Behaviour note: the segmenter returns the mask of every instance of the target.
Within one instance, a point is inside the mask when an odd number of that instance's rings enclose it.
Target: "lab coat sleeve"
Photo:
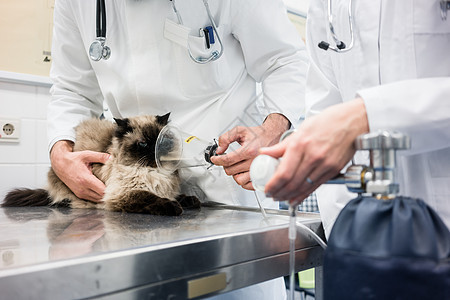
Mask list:
[[[233,35],[238,39],[241,45],[248,73],[258,82],[262,82],[263,102],[262,112],[265,116],[271,113],[280,113],[287,117],[294,126],[298,123],[299,118],[304,116],[304,102],[306,75],[308,64],[308,58],[304,44],[299,34],[286,15],[286,10],[282,1],[278,0],[252,0],[242,1],[238,0],[233,2],[231,10],[233,15],[232,30]]]
[[[370,131],[374,131],[386,129],[399,131],[409,135],[411,139],[412,146],[410,151],[404,154],[414,154],[432,151],[450,147],[450,78],[438,77],[440,78],[427,78],[402,81],[383,85],[359,91],[358,93],[363,99],[366,107],[369,123]]]
[[[52,53],[53,64],[50,73],[53,84],[51,91],[52,98],[48,107],[48,114],[47,118],[48,124],[49,152],[56,141],[62,140],[68,140],[75,141],[75,127],[80,121],[89,117],[98,117],[101,113],[103,108],[102,103],[103,98],[98,84],[96,76],[91,66],[83,41],[72,13],[71,1],[60,0],[55,2]]]

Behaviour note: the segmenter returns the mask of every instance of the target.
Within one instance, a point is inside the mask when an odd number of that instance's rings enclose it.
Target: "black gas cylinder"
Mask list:
[[[344,207],[337,219],[331,232],[324,258],[324,299],[328,300],[351,299],[402,299],[406,300],[417,299],[450,299],[450,231],[434,210],[422,200],[399,196],[389,200],[382,200],[367,196],[359,196]]]

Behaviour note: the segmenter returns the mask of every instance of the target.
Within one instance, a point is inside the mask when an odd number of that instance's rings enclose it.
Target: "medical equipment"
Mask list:
[[[97,0],[96,13],[96,33],[97,37],[95,41],[91,43],[89,50],[89,54],[90,58],[94,61],[98,61],[102,59],[108,60],[111,54],[111,51],[109,47],[105,45],[106,39],[106,13],[105,0]]]
[[[326,249],[326,244],[318,235],[311,231],[311,229],[296,222],[297,205],[289,205],[289,216],[290,216],[288,233],[289,243],[289,283],[289,295],[288,299],[293,300],[295,291],[294,285],[295,271],[295,243],[298,230],[305,231],[316,240],[323,249]],[[250,175],[253,185],[256,190],[264,192],[264,186],[272,176],[279,164],[279,160],[267,155],[258,155],[251,164]]]
[[[288,233],[289,245],[289,283],[289,300],[294,300],[295,286],[294,282],[295,274],[295,243],[298,229],[305,231],[317,241],[321,247],[325,249],[326,245],[324,241],[307,227],[303,226],[296,222],[297,205],[289,205],[289,216],[290,216]],[[264,192],[264,186],[272,176],[279,164],[279,160],[267,155],[258,155],[253,161],[250,168],[250,176],[253,186],[256,190]]]
[[[345,184],[349,190],[358,194],[357,198],[350,201],[341,211],[336,220],[326,247],[324,258],[324,299],[391,299],[395,298],[408,299],[417,298],[444,299],[450,292],[448,281],[450,270],[450,232],[437,213],[422,200],[399,196],[399,184],[395,181],[396,151],[410,148],[411,142],[408,136],[398,132],[381,131],[360,136],[355,140],[355,149],[360,150],[368,150],[370,155],[370,165],[352,165],[345,173],[325,183],[330,184]],[[291,206],[291,225],[296,213]],[[293,230],[289,235],[290,243],[295,239]]]
[[[209,8],[208,0],[203,0],[204,5],[209,19],[212,25],[200,29],[200,36],[205,37],[206,48],[209,49],[211,48],[211,44],[215,44],[214,36],[214,32],[216,36],[220,46],[220,51],[216,50],[212,51],[209,57],[200,57],[202,56],[194,57],[189,45],[189,40],[187,46],[189,55],[192,60],[197,63],[201,64],[205,64],[218,59],[222,56],[224,49],[221,39],[217,30],[217,26]],[[183,26],[183,22],[180,13],[176,7],[175,0],[170,0],[172,4],[173,9],[177,17],[179,24]]]
[[[450,10],[450,0],[441,0],[440,2],[441,14],[441,18],[444,22],[447,18],[447,11]]]
[[[265,188],[265,184],[268,182],[275,172],[279,164],[279,160],[268,155],[258,155],[253,161],[250,168],[250,175],[253,187],[257,190],[263,192]]]
[[[211,160],[211,157],[216,156],[216,152],[218,145],[215,139],[212,141],[207,141],[194,135],[184,132],[174,125],[166,125],[159,133],[155,146],[155,160],[158,168],[165,172],[171,173],[178,169],[197,167],[202,167],[209,169],[214,165]],[[265,210],[261,203],[256,191],[254,193],[257,203],[264,218],[267,217]]]
[[[395,180],[396,150],[410,149],[410,138],[402,133],[384,131],[359,136],[355,144],[356,150],[368,150],[370,154],[370,166],[361,166],[361,172],[352,172],[352,181],[345,178],[338,183],[345,183],[350,191],[358,190],[358,196],[347,204],[341,211],[335,222],[328,241],[328,245],[324,255],[324,291],[323,298],[336,300],[343,299],[447,299],[450,292],[449,280],[450,276],[450,232],[437,213],[421,199],[399,196],[399,185]]]
[[[332,7],[331,0],[328,0],[327,12],[328,16],[329,29],[332,37],[336,46],[334,47],[330,46],[330,44],[322,40],[318,45],[318,47],[324,50],[328,50],[329,49],[334,51],[338,53],[342,53],[347,52],[352,49],[354,42],[353,20],[352,11],[352,4],[353,0],[349,0],[348,11],[349,27],[351,39],[350,43],[348,46],[341,40],[337,36],[334,29],[333,22]]]
[[[96,32],[97,36],[96,40],[91,43],[89,50],[89,56],[94,61],[99,61],[102,59],[108,60],[111,54],[111,48],[105,45],[106,41],[106,13],[105,0],[97,0],[96,13]],[[211,23],[211,26],[207,26],[199,30],[199,35],[205,38],[205,48],[210,49],[215,42],[214,34],[215,34],[220,46],[220,51],[216,50],[212,51],[209,57],[204,57],[200,56],[194,57],[190,48],[189,41],[187,45],[190,58],[195,62],[201,64],[205,64],[218,59],[222,56],[224,49],[222,41],[217,30],[217,26],[212,15],[209,7],[208,0],[203,0],[204,5],[209,19]],[[180,14],[176,7],[175,0],[170,0],[174,11],[177,17],[179,24],[184,25]]]
[[[157,138],[155,149],[155,158],[158,168],[163,171],[172,172],[178,169],[202,166],[208,168],[214,166],[210,159],[213,156],[217,155],[216,150],[218,147],[216,140],[208,141],[189,133],[184,132],[174,125],[166,125],[160,132]]]
[[[325,249],[326,245],[321,238],[307,227],[298,225],[296,221],[296,217],[297,205],[289,205],[289,216],[290,216],[288,233],[289,245],[289,295],[288,299],[294,300],[295,288],[294,280],[295,276],[295,245],[298,227],[312,235],[317,242]],[[268,155],[258,155],[253,161],[250,168],[250,177],[254,188],[258,191],[264,192],[265,185],[274,174],[279,164],[279,160]],[[294,130],[288,130],[281,135],[279,142],[282,141],[296,131]],[[265,214],[264,209],[260,208],[264,215]],[[259,199],[257,200],[259,205]]]
[[[344,174],[340,174],[332,179],[327,181],[326,184],[344,184],[350,192],[361,194],[364,193],[371,193],[386,197],[398,193],[399,188],[394,178],[395,162],[395,150],[408,149],[410,146],[410,138],[398,132],[392,132],[382,131],[359,136],[355,142],[356,149],[361,150],[369,150],[370,154],[370,166],[353,164],[349,166]],[[250,176],[254,187],[259,190],[264,191],[265,185],[272,176],[279,164],[280,160],[266,155],[259,155],[254,160],[250,168]]]
[[[338,53],[342,53],[347,52],[352,49],[354,42],[354,29],[353,31],[354,22],[352,12],[352,5],[353,0],[349,0],[348,11],[349,28],[351,40],[349,45],[347,46],[342,40],[338,38],[334,28],[333,22],[332,7],[331,0],[327,0],[327,14],[330,32],[333,40],[336,45],[335,47],[330,46],[330,43],[322,41],[318,44],[318,47],[324,50],[331,50]],[[450,0],[440,0],[441,17],[444,22],[447,18],[447,11],[450,10]]]
[[[338,176],[333,179],[326,182],[326,184],[345,184],[350,191],[360,194],[368,192],[383,198],[393,198],[399,189],[394,177],[395,161],[395,151],[401,149],[406,149],[410,147],[410,139],[406,136],[400,133],[380,132],[363,135],[357,138],[355,145],[358,150],[370,150],[370,166],[352,165],[347,169],[346,173]],[[280,160],[267,155],[259,155],[254,160],[250,168],[250,175],[253,185],[257,190],[264,191],[265,185],[273,175],[280,162]],[[296,218],[297,205],[289,205],[289,211],[290,218],[289,233],[290,257],[290,287],[289,299],[294,299],[294,274],[295,270],[294,265],[295,257],[293,249],[296,237]],[[319,238],[315,236],[316,240],[320,240],[319,244],[325,249],[327,245]],[[293,132],[288,131],[282,137],[280,141]]]

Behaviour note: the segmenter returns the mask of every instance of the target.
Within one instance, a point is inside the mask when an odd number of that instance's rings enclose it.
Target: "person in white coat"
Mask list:
[[[185,131],[210,140],[236,128],[254,138],[241,143],[247,149],[257,149],[261,146],[274,144],[285,130],[296,123],[304,109],[297,101],[303,98],[308,59],[303,42],[288,18],[282,0],[199,0],[177,1],[175,10],[172,1],[107,0],[105,4],[106,12],[106,45],[111,49],[109,60],[92,61],[89,56],[90,45],[96,38],[96,1],[78,1],[60,0],[55,2],[51,77],[53,81],[52,98],[48,110],[49,147],[52,166],[56,173],[78,197],[94,202],[101,200],[105,187],[91,172],[88,166],[92,163],[103,163],[109,158],[108,154],[85,151],[72,153],[72,146],[75,139],[74,127],[83,119],[101,116],[105,102],[113,117],[122,118],[143,114],[165,114],[171,111],[170,120]],[[234,177],[227,176],[222,168],[192,171],[184,174],[200,188],[208,200],[237,205],[257,206],[255,194],[238,186],[249,188],[248,169],[252,157],[245,155],[233,155],[228,162],[232,165],[243,166],[227,172]],[[279,278],[223,295],[228,299],[282,299],[286,297],[283,279]],[[212,25],[204,1],[208,4],[217,30],[213,32],[217,42],[208,49],[202,28]],[[221,52],[220,58],[204,64],[195,63],[190,57],[210,57],[214,50]],[[256,98],[256,82],[262,82],[262,97]],[[271,201],[263,201],[266,206],[277,206]],[[224,44],[222,52],[218,39]]]
[[[264,149],[260,152],[276,157],[283,157],[280,166],[266,186],[265,192],[276,198],[289,199],[294,203],[299,203],[310,193],[317,188],[319,206],[325,230],[328,236],[338,214],[348,201],[356,197],[343,186],[325,185],[319,186],[336,175],[349,161],[355,153],[353,142],[358,135],[379,130],[395,130],[409,135],[412,142],[411,150],[398,152],[398,181],[400,185],[400,194],[424,199],[439,215],[450,228],[450,54],[450,19],[441,17],[440,0],[406,0],[399,3],[378,1],[354,1],[354,47],[345,53],[321,50],[317,45],[324,40],[333,45],[327,17],[327,1],[311,1],[308,15],[307,32],[307,47],[311,56],[311,65],[308,73],[306,98],[307,114],[306,120],[293,135],[278,145]],[[334,0],[332,4],[333,22],[336,35],[349,46],[351,40],[349,25],[348,1]],[[366,159],[357,154],[356,163],[368,163]]]

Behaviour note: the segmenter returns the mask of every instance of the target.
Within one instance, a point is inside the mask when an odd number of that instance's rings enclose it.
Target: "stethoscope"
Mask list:
[[[447,18],[447,11],[450,10],[450,0],[441,0],[440,2],[441,14],[441,18],[444,22]]]
[[[348,11],[349,27],[351,40],[349,46],[348,46],[341,40],[337,37],[334,29],[333,22],[332,9],[331,0],[328,0],[327,5],[327,9],[329,28],[332,38],[336,46],[335,47],[331,46],[328,42],[322,41],[318,44],[318,47],[324,50],[331,50],[338,53],[343,53],[347,52],[353,48],[354,40],[353,22],[354,22],[352,14],[352,4],[353,0],[349,0]],[[440,0],[441,18],[444,22],[447,18],[447,11],[450,10],[450,0]]]
[[[105,0],[97,0],[96,13],[96,32],[97,36],[95,41],[90,45],[89,52],[90,58],[94,61],[98,61],[102,59],[109,59],[111,52],[110,48],[105,45],[106,41],[106,13]],[[201,64],[205,64],[218,59],[222,56],[224,48],[218,32],[216,24],[209,8],[208,0],[203,0],[204,5],[209,19],[212,25],[199,29],[199,34],[205,38],[205,45],[207,49],[211,48],[211,45],[215,43],[215,36],[220,44],[220,51],[216,50],[212,51],[208,57],[201,57],[203,56],[194,57],[192,53],[188,41],[187,45],[189,56],[195,62]],[[181,16],[175,5],[175,0],[170,0],[172,4],[172,7],[177,17],[179,24],[183,25]]]
[[[318,45],[318,47],[324,50],[328,50],[329,49],[335,52],[340,53],[344,53],[349,51],[353,48],[354,40],[353,22],[352,9],[352,4],[353,0],[349,0],[348,10],[348,14],[350,35],[351,39],[348,47],[343,41],[338,38],[335,32],[333,24],[333,20],[331,0],[328,0],[327,7],[328,20],[330,33],[336,46],[334,47],[330,46],[330,44],[322,40]]]
[[[208,0],[203,0],[204,5],[209,19],[212,25],[204,28],[200,28],[199,32],[201,36],[204,36],[206,44],[206,48],[210,49],[211,44],[215,43],[214,36],[214,32],[220,46],[220,51],[216,50],[212,51],[209,57],[202,57],[200,56],[194,57],[192,53],[189,44],[188,40],[187,46],[189,55],[192,60],[197,63],[201,64],[205,64],[218,59],[222,56],[224,48],[220,37],[217,31],[217,27],[213,17],[209,8]],[[172,7],[177,17],[179,24],[183,26],[183,22],[180,14],[176,7],[175,0],[170,0],[172,4]]]
[[[96,31],[97,37],[95,41],[91,43],[89,50],[89,54],[90,58],[94,61],[98,61],[102,59],[108,60],[110,56],[111,52],[109,47],[105,45],[106,39],[106,15],[105,0],[97,0],[96,15]]]

